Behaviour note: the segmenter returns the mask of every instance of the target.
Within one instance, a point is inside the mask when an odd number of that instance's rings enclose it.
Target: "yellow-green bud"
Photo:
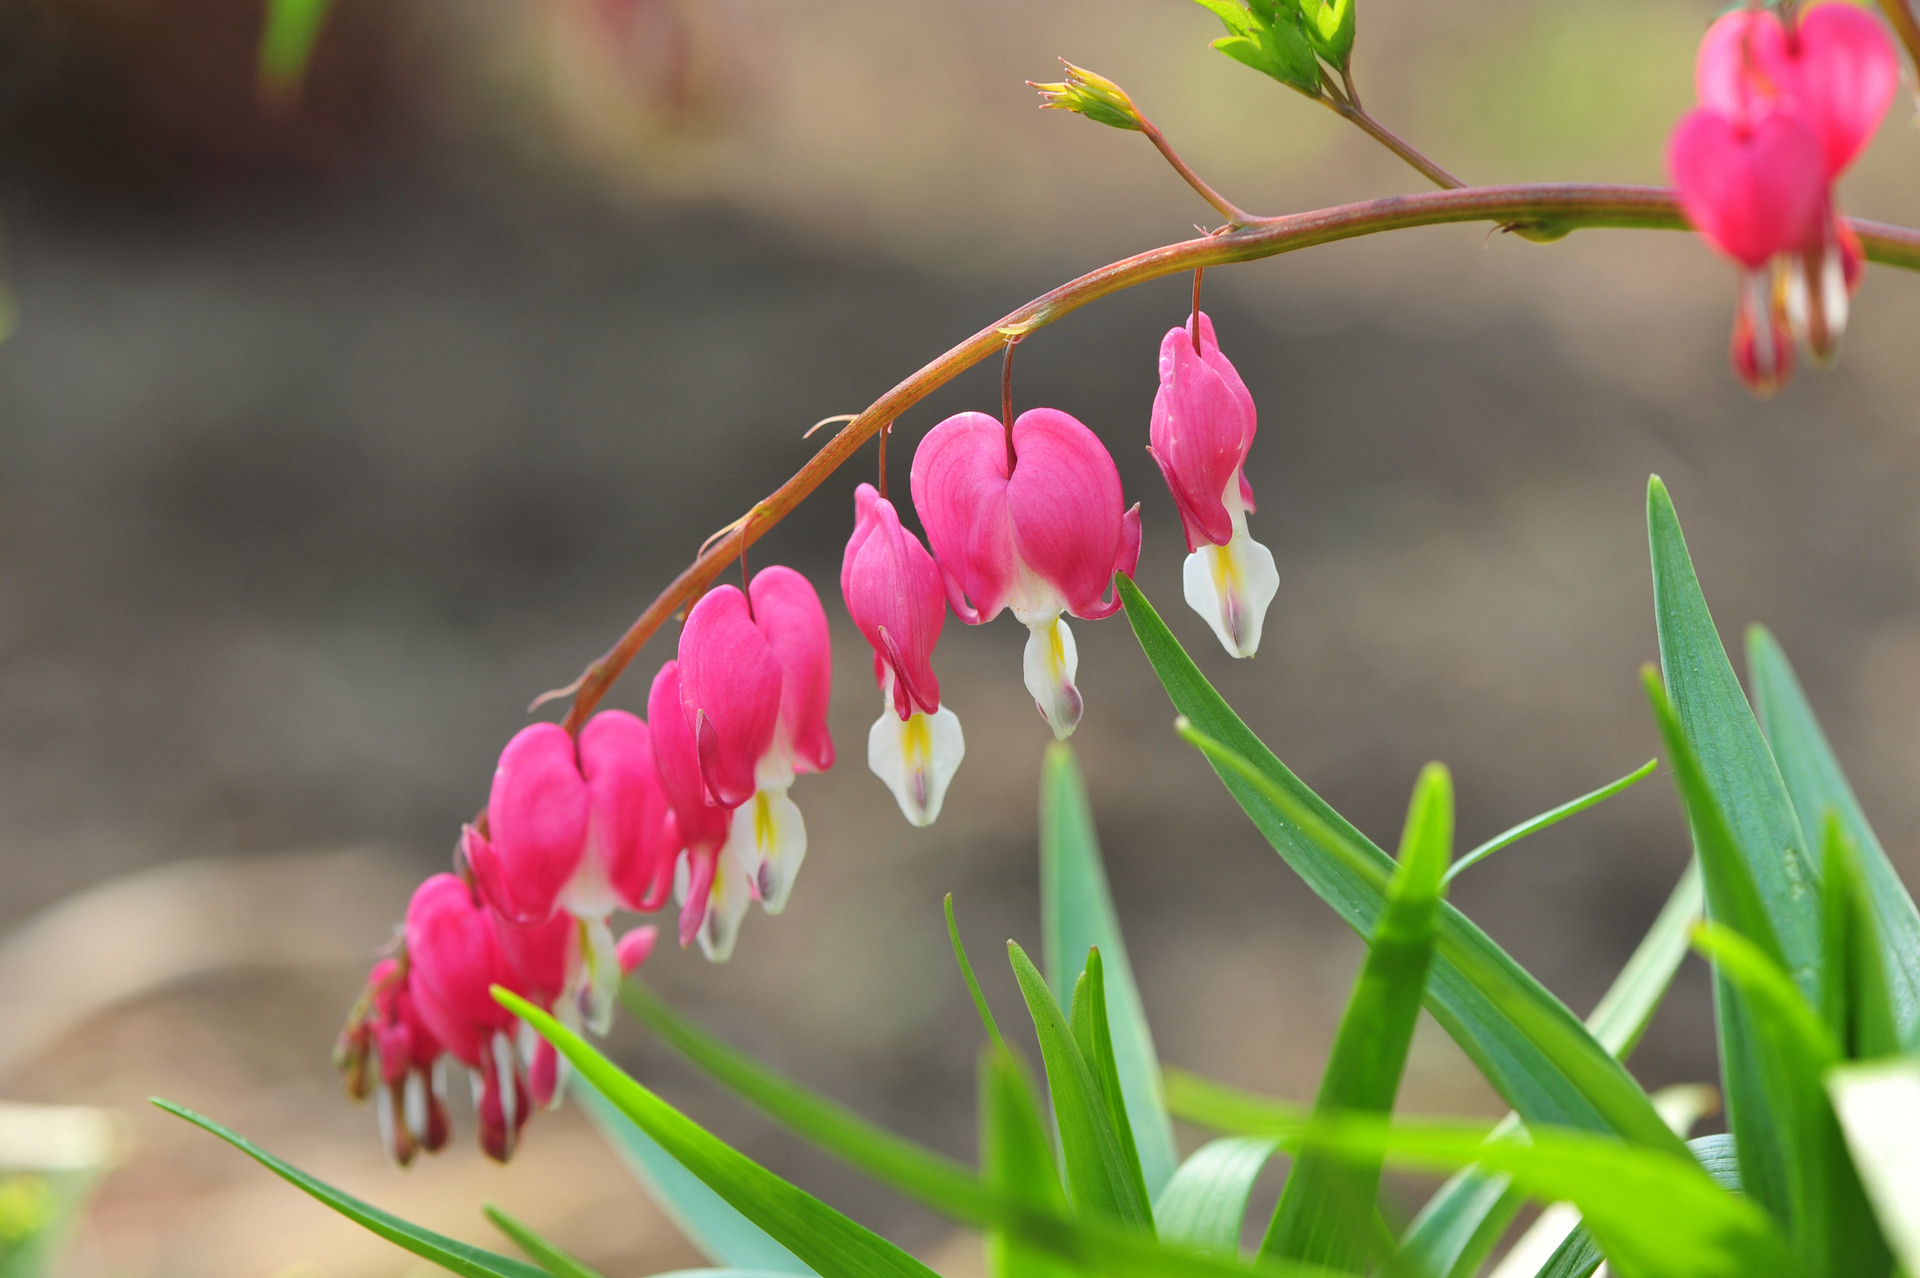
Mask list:
[[[1062,60],[1067,76],[1065,82],[1044,84],[1029,82],[1042,96],[1042,109],[1062,109],[1075,112],[1097,122],[1117,128],[1138,131],[1141,127],[1141,119],[1124,88],[1103,76]]]

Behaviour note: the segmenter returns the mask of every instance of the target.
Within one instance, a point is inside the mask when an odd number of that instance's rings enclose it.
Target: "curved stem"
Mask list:
[[[1140,130],[1187,183],[1234,226],[1244,225],[1251,220],[1250,216],[1217,192],[1194,171],[1173,149],[1157,126],[1136,111],[1135,116]]]
[[[1388,198],[1249,222],[1241,229],[1167,245],[1103,266],[1042,295],[966,339],[899,383],[832,437],[799,471],[696,557],[648,607],[608,652],[587,667],[563,725],[575,732],[659,627],[703,592],[726,565],[778,523],[879,430],[954,377],[1000,351],[1011,338],[1022,337],[1095,300],[1143,282],[1209,266],[1260,259],[1323,244],[1409,227],[1465,222],[1522,223],[1567,230],[1596,227],[1680,230],[1686,227],[1672,190],[1647,187],[1562,184],[1465,188]],[[1920,231],[1854,219],[1851,223],[1870,261],[1920,272]]]
[[[1359,103],[1358,99],[1350,94],[1345,96],[1335,95],[1322,99],[1338,114],[1353,123],[1442,189],[1463,189],[1466,184],[1370,115]]]

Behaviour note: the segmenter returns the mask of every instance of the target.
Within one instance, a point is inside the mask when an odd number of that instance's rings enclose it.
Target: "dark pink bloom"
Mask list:
[[[778,656],[750,612],[747,596],[731,585],[721,585],[705,594],[689,613],[679,644],[681,704],[695,741],[700,770],[709,803],[734,809],[753,795],[757,764],[771,749],[781,706],[782,670]]]
[[[397,1166],[408,1166],[418,1151],[438,1152],[451,1136],[441,1045],[418,1013],[408,986],[408,973],[400,961],[388,957],[373,965],[365,991],[336,1049],[336,1061],[346,1073],[349,1093],[357,1099],[376,1094],[382,1144]],[[377,1083],[366,1071],[370,1062],[378,1071]]]
[[[877,675],[890,676],[891,697],[897,716],[904,721],[916,709],[931,715],[940,708],[939,684],[931,665],[932,653],[944,624],[946,604],[939,567],[917,538],[901,525],[895,506],[871,485],[863,483],[855,490],[856,524],[844,554],[841,575],[842,594],[853,622],[875,651]]]
[[[1078,657],[1062,613],[1092,620],[1109,615],[1119,607],[1118,595],[1107,595],[1115,573],[1132,574],[1139,553],[1139,508],[1124,509],[1118,472],[1100,439],[1074,418],[1055,409],[1035,409],[1022,414],[1012,426],[1012,463],[1003,424],[981,413],[960,413],[933,427],[917,449],[911,476],[914,503],[943,576],[949,603],[966,624],[981,624],[1008,607],[1032,631],[1025,664],[1029,690],[1058,738],[1070,735],[1080,715],[1080,697],[1073,683]]]
[[[519,1072],[514,1048],[515,1019],[490,996],[493,985],[519,989],[519,979],[497,942],[494,916],[458,877],[442,873],[426,880],[416,891],[408,907],[405,931],[410,992],[418,1015],[446,1051],[480,1076],[479,1112],[482,1146],[491,1157],[504,1162],[510,1157],[532,1103]]]
[[[875,672],[885,704],[869,735],[869,767],[890,787],[908,820],[919,827],[931,824],[940,811],[948,785],[964,754],[964,739],[956,714],[941,706],[938,682],[930,660],[944,622],[946,602],[939,566],[915,536],[902,526],[893,504],[864,482],[855,490],[856,524],[843,558],[841,584],[848,611],[875,652]]]
[[[728,856],[722,866],[722,854],[729,841],[734,810],[709,803],[694,737],[683,710],[680,663],[671,660],[662,667],[651,686],[648,705],[656,767],[662,789],[672,805],[683,849],[676,862],[674,890],[681,907],[678,939],[683,947],[698,938],[704,952],[717,961],[730,954],[750,892],[743,873]]]
[[[1254,506],[1243,466],[1256,432],[1256,414],[1250,393],[1219,347],[1210,318],[1199,313],[1197,350],[1193,324],[1169,330],[1161,344],[1159,359],[1160,384],[1152,410],[1149,451],[1162,470],[1180,512],[1190,554],[1184,572],[1185,595],[1191,607],[1206,620],[1231,656],[1250,657],[1257,651],[1267,610],[1278,591],[1279,579],[1271,551],[1250,537],[1245,519]]]
[[[1804,117],[1794,109],[1762,108],[1747,117],[1730,116],[1702,106],[1687,113],[1675,128],[1668,146],[1668,164],[1689,221],[1720,251],[1748,270],[1758,270],[1778,254],[1803,245],[1817,233],[1817,218],[1823,209],[1826,181],[1821,143]]]

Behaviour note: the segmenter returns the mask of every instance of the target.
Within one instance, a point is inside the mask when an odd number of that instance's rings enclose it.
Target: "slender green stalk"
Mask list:
[[[1562,231],[1594,227],[1677,230],[1686,228],[1674,192],[1663,188],[1585,184],[1549,184],[1467,188],[1404,195],[1248,222],[1244,227],[1164,246],[1103,266],[1036,298],[963,341],[899,383],[834,435],[796,474],[713,541],[654,600],[618,641],[583,672],[563,726],[576,732],[660,625],[699,597],[724,568],[769,531],[881,429],[962,372],[1001,351],[1010,337],[1022,337],[1093,301],[1144,282],[1205,267],[1260,259],[1324,244],[1410,227],[1462,222],[1516,223]],[[1920,271],[1920,231],[1855,219],[1850,222],[1872,262]]]

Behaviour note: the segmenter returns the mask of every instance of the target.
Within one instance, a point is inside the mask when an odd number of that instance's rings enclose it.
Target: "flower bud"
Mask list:
[[[1062,109],[1081,114],[1093,121],[1121,129],[1139,131],[1141,119],[1129,96],[1119,85],[1095,72],[1077,66],[1060,59],[1068,77],[1060,83],[1027,83],[1040,92],[1043,109]]]

